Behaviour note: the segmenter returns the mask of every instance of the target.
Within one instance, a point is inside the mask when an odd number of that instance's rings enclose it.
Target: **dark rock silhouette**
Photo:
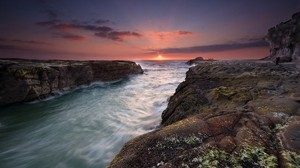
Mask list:
[[[268,33],[265,39],[270,45],[270,54],[269,59],[274,60],[278,57],[281,57],[280,62],[300,61],[300,12],[293,14],[292,19],[291,19],[285,22],[283,22],[268,30]]]
[[[196,63],[197,62],[204,61],[204,58],[202,57],[197,57],[194,59],[192,59],[187,62],[187,64],[191,65]]]
[[[212,59],[205,59],[202,57],[197,57],[194,59],[192,59],[186,62],[188,65],[196,64],[204,61],[216,61]]]

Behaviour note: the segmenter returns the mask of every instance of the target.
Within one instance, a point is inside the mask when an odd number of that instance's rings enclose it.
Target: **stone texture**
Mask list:
[[[268,30],[268,33],[265,39],[270,45],[270,55],[268,58],[273,60],[277,57],[280,57],[280,62],[300,61],[300,12],[294,14],[291,19],[285,22],[283,22]]]
[[[262,61],[217,61],[200,63],[196,66],[189,69],[185,81],[178,86],[174,95],[170,98],[168,106],[162,115],[162,126],[158,129],[129,141],[111,163],[109,167],[120,167],[124,168],[135,167],[166,167],[170,168],[181,167],[259,167],[278,167],[299,166],[300,152],[299,138],[300,106],[299,100],[300,88],[300,71],[296,63],[283,64],[277,67],[274,63]]]
[[[56,94],[61,91],[66,91],[81,85],[87,85],[95,81],[109,81],[118,80],[126,77],[131,74],[138,74],[143,73],[142,68],[134,62],[126,61],[44,61],[32,60],[10,59],[0,59],[0,106],[7,105],[15,103],[31,101],[48,97],[48,96]]]

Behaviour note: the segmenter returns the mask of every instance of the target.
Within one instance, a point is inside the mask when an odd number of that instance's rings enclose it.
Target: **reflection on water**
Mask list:
[[[132,76],[128,79],[112,83],[98,83],[86,88],[82,88],[75,91],[47,101],[26,104],[4,108],[0,108],[0,167],[56,167],[60,168],[69,167],[105,167],[118,152],[124,143],[134,137],[150,131],[159,125],[161,112],[166,108],[167,102],[167,98],[173,94],[178,84],[183,81],[188,67],[184,62],[167,61],[163,62],[144,61],[140,63],[145,71],[143,75]]]

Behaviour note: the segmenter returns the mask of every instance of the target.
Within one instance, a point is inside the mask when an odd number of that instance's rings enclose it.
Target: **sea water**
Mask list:
[[[61,168],[106,167],[114,157],[121,149],[124,144],[132,138],[148,132],[154,129],[160,125],[162,111],[166,108],[168,99],[174,92],[179,83],[183,81],[188,67],[183,61],[139,61],[145,72],[141,75],[133,75],[123,80],[106,83],[96,82],[89,86],[82,87],[71,92],[47,100],[0,108],[0,168],[21,168],[25,167],[36,168]]]

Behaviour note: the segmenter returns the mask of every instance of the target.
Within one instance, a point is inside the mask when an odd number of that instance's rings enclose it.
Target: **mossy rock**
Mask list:
[[[222,86],[212,90],[209,94],[208,97],[210,97],[213,102],[224,101],[226,102],[230,101],[239,104],[244,104],[250,100],[252,99],[251,94],[250,94],[248,89],[244,88],[230,87],[226,87]]]
[[[19,68],[15,70],[15,75],[19,77],[25,78],[29,76],[40,75],[38,74],[46,70],[44,69],[46,68],[40,67],[26,67],[24,68]]]
[[[299,168],[300,164],[300,155],[295,152],[290,151],[286,150],[287,151],[283,151],[281,154],[284,160],[284,165],[282,166],[289,168]]]
[[[244,146],[244,147],[232,154],[226,152],[222,150],[216,149],[212,149],[204,154],[199,156],[192,159],[192,162],[199,163],[198,167],[209,168],[214,168],[233,167],[237,168],[250,167],[261,167],[274,168],[278,167],[278,161],[277,157],[273,154],[270,154],[266,152],[265,148],[261,147],[256,147]]]

